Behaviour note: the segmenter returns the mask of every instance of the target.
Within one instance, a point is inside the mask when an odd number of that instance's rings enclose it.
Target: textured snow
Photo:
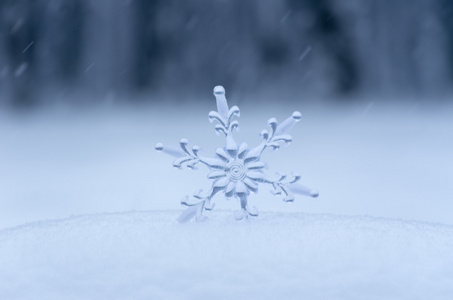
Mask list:
[[[450,299],[453,294],[453,227],[434,223],[413,222],[380,218],[296,213],[262,213],[260,217],[249,222],[236,222],[229,211],[215,211],[207,222],[180,225],[174,222],[180,211],[150,211],[112,214],[87,215],[58,220],[42,221],[0,231],[0,299],[278,299]]]

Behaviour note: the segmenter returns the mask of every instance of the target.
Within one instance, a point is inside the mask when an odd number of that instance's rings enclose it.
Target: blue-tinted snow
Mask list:
[[[154,211],[88,215],[59,220],[38,222],[0,231],[0,299],[267,299],[450,299],[453,291],[453,226],[437,224],[366,217],[295,213],[262,213],[261,217],[248,223],[237,222],[229,211],[216,211],[207,222],[181,225],[173,222],[180,211]]]

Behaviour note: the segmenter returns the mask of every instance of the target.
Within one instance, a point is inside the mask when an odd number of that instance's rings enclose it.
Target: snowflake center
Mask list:
[[[226,173],[230,181],[237,182],[243,179],[244,179],[246,173],[246,169],[243,163],[239,161],[232,161],[228,166]]]

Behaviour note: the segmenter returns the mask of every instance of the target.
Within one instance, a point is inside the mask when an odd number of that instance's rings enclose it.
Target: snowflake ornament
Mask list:
[[[288,202],[294,201],[294,193],[317,198],[318,192],[296,183],[301,177],[295,173],[290,176],[282,174],[275,179],[268,177],[263,171],[267,166],[261,159],[263,151],[268,148],[278,150],[281,144],[289,144],[293,138],[287,133],[301,118],[301,114],[296,111],[287,119],[279,124],[275,118],[269,119],[270,131],[264,130],[259,134],[263,139],[262,144],[250,149],[246,142],[238,145],[233,137],[233,132],[239,128],[239,122],[233,119],[240,116],[240,109],[236,106],[229,108],[225,96],[225,89],[221,86],[216,86],[213,93],[216,98],[217,110],[209,112],[209,119],[211,123],[216,122],[215,129],[218,135],[223,134],[226,140],[224,148],[216,148],[215,157],[204,157],[199,154],[200,146],[194,146],[189,150],[187,139],[180,139],[180,146],[181,150],[165,146],[159,143],[154,148],[177,158],[173,163],[173,166],[180,169],[185,166],[191,169],[196,169],[196,165],[201,164],[205,165],[211,172],[206,176],[213,181],[210,190],[205,193],[201,190],[195,193],[190,199],[188,195],[182,199],[181,204],[189,208],[178,218],[178,222],[187,222],[194,217],[198,222],[207,219],[203,214],[204,210],[211,210],[215,207],[212,198],[221,191],[227,198],[236,198],[240,200],[241,210],[235,212],[235,218],[239,220],[258,215],[257,207],[249,207],[247,200],[250,192],[254,193],[258,192],[258,185],[262,183],[270,184],[274,188],[270,191],[275,195],[283,195],[283,201]]]

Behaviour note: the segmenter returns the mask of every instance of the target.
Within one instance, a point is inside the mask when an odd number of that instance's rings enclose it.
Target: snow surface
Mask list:
[[[439,224],[366,217],[295,213],[262,213],[260,217],[249,222],[236,222],[230,211],[215,211],[207,222],[180,225],[174,222],[180,211],[152,211],[78,216],[66,219],[36,222],[0,231],[0,299],[450,299],[453,295],[453,227]]]

